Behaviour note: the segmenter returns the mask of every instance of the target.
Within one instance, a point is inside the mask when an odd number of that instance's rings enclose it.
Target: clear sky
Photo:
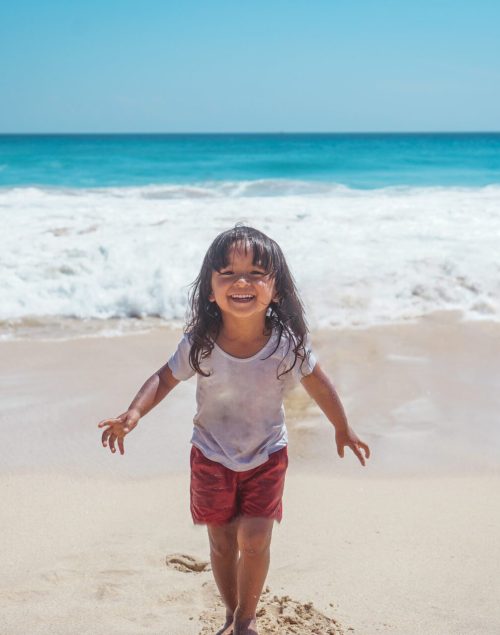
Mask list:
[[[496,0],[306,0],[16,0],[0,2],[0,132],[120,132],[437,131],[500,130],[500,2]]]

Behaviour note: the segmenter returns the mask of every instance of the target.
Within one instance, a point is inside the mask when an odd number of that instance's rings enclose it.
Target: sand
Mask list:
[[[274,531],[271,568],[259,611],[260,634],[455,635],[497,635],[500,631],[500,523],[499,396],[496,390],[500,355],[500,324],[462,322],[457,314],[437,314],[413,323],[313,333],[313,342],[321,362],[337,384],[353,427],[372,447],[373,457],[364,469],[351,454],[341,461],[336,455],[332,428],[300,388],[287,402],[290,436],[290,467],[286,485],[284,521]],[[224,619],[210,571],[205,529],[191,524],[188,503],[188,462],[190,427],[194,404],[194,381],[181,385],[128,437],[125,457],[112,456],[99,445],[98,420],[124,410],[142,381],[165,361],[180,332],[158,327],[147,333],[113,338],[95,337],[0,342],[1,413],[0,518],[0,634],[121,634],[212,635]]]

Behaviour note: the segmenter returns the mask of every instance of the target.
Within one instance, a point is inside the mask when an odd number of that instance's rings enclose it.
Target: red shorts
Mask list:
[[[191,451],[191,481],[190,490],[192,519],[197,524],[226,524],[239,515],[272,518],[280,522],[282,517],[282,498],[286,471],[288,464],[287,448],[285,447],[271,454],[265,463],[255,468],[241,472],[231,470],[217,462],[207,459],[194,444]]]

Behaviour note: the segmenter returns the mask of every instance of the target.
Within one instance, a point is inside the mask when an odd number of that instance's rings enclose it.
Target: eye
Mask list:
[[[233,275],[233,271],[229,270],[225,270],[227,271],[218,271],[219,275],[224,276],[229,276]]]
[[[251,275],[256,276],[262,276],[266,275],[266,272],[259,270],[254,270],[250,272]]]

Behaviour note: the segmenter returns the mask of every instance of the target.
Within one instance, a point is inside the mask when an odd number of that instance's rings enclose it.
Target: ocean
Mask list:
[[[500,133],[447,134],[342,134],[0,135],[0,231],[3,239],[0,254],[0,337],[13,337],[29,328],[59,321],[109,326],[112,334],[128,323],[146,325],[150,320],[178,324],[184,319],[189,285],[198,272],[205,251],[216,234],[240,221],[252,224],[275,238],[282,246],[301,290],[312,327],[367,325],[412,319],[437,311],[459,311],[465,318],[500,320]]]

